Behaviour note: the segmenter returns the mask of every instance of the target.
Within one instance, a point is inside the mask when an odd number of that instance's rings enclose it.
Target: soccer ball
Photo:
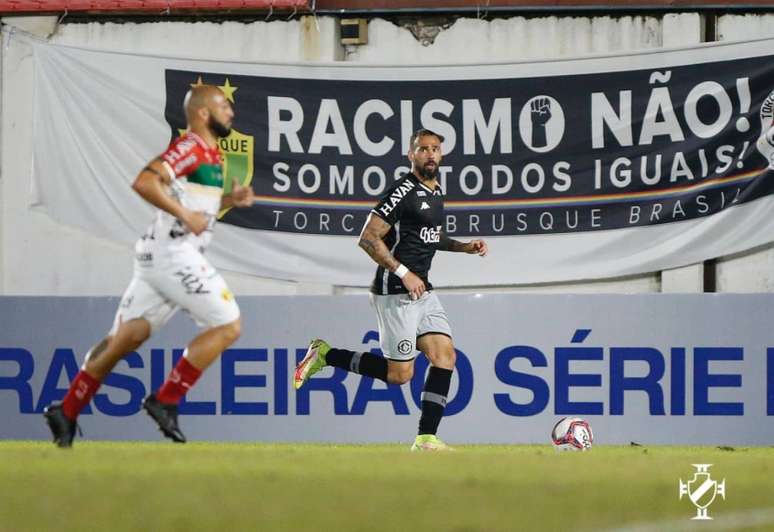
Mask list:
[[[551,434],[553,444],[557,450],[571,450],[575,451],[580,450],[584,451],[592,448],[593,439],[593,435],[591,427],[589,423],[581,418],[573,417],[566,417],[559,420],[554,427]]]

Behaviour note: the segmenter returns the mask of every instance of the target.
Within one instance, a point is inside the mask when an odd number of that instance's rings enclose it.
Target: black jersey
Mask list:
[[[433,289],[427,277],[439,242],[443,220],[443,195],[438,185],[434,191],[425,185],[411,172],[399,178],[385,194],[371,212],[393,226],[385,237],[384,242],[395,258],[423,280],[427,290]],[[374,294],[381,295],[407,293],[400,278],[379,265],[371,289]]]

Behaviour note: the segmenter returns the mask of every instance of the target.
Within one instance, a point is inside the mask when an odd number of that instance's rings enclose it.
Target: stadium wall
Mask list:
[[[551,428],[561,416],[580,416],[592,423],[596,444],[687,445],[772,445],[774,412],[774,338],[769,323],[774,304],[774,294],[555,295],[469,294],[442,296],[454,332],[457,361],[440,434],[451,443],[547,443]],[[296,391],[290,383],[294,364],[305,355],[308,338],[321,334],[335,346],[379,353],[378,335],[367,297],[353,296],[247,297],[239,299],[243,315],[242,337],[210,367],[180,405],[182,429],[191,440],[263,441],[394,442],[414,437],[428,362],[418,357],[411,383],[391,386],[329,367]],[[48,431],[40,416],[45,406],[62,398],[97,330],[109,327],[118,298],[0,297],[0,435],[0,439],[45,439]],[[180,312],[153,338],[118,364],[79,420],[88,440],[158,440],[160,435],[141,410],[142,398],[159,386],[197,328]]]
[[[772,34],[770,15],[728,15],[717,18],[717,35],[705,40],[703,15],[689,13],[658,16],[513,18],[486,20],[464,18],[454,21],[438,18],[400,24],[376,18],[369,22],[369,44],[344,48],[340,44],[336,17],[302,17],[288,21],[240,23],[181,22],[56,24],[56,17],[4,17],[3,39],[7,42],[15,28],[51,38],[52,42],[105,49],[222,59],[266,61],[354,61],[376,63],[407,61],[433,63],[472,62],[557,57],[692,44],[712,39],[733,40]],[[0,165],[0,295],[120,295],[131,275],[131,249],[55,223],[43,213],[29,207],[31,195],[29,181],[33,142],[31,118],[32,112],[33,64],[29,49],[3,46],[0,53],[2,65],[2,112]],[[628,278],[554,285],[502,287],[495,291],[524,292],[700,292],[705,288],[703,264]],[[715,289],[726,292],[774,292],[774,247],[717,259]],[[261,279],[226,272],[227,281],[241,295],[312,295],[361,293],[365,289]]]

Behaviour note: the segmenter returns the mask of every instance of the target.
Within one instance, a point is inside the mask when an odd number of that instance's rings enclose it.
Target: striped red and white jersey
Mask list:
[[[182,222],[165,211],[158,209],[153,222],[146,232],[137,242],[135,247],[138,254],[153,252],[173,251],[181,245],[190,245],[203,252],[212,239],[212,229],[219,211],[223,192],[223,167],[222,156],[218,147],[209,147],[202,138],[192,132],[188,132],[172,141],[167,149],[160,156],[163,165],[173,180],[168,192],[186,208],[204,213],[210,220],[210,226],[198,236],[190,233]]]

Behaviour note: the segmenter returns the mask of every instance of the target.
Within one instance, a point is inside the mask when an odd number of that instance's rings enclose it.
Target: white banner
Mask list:
[[[181,104],[187,87],[203,81],[221,86],[236,109],[235,132],[222,142],[229,177],[251,185],[259,198],[252,209],[229,211],[218,226],[210,255],[220,268],[272,278],[360,286],[369,285],[375,265],[355,244],[367,212],[396,175],[406,170],[407,135],[421,125],[445,135],[441,180],[446,194],[445,232],[458,239],[489,238],[491,257],[482,260],[439,253],[429,279],[437,286],[536,283],[612,277],[662,270],[746,250],[774,241],[774,181],[767,167],[774,150],[774,137],[760,134],[771,126],[774,79],[773,39],[620,55],[526,63],[454,66],[380,67],[339,64],[254,64],[205,61],[89,50],[32,42],[35,60],[33,203],[41,205],[54,219],[121,242],[132,243],[151,220],[151,210],[128,186],[147,161],[162,151],[183,126]]]

